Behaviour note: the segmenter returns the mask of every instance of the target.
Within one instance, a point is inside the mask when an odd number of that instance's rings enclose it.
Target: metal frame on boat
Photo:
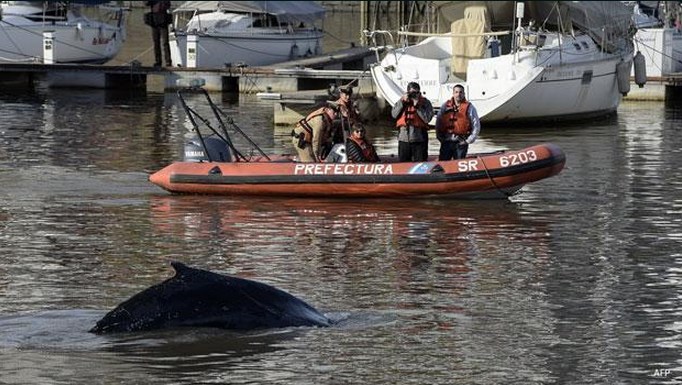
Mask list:
[[[550,143],[540,144],[515,151],[500,151],[472,155],[460,160],[440,161],[433,157],[424,162],[398,162],[395,156],[383,156],[379,163],[301,163],[292,155],[267,155],[221,110],[212,102],[208,93],[200,88],[177,91],[181,102],[198,137],[185,145],[185,161],[171,164],[149,176],[151,182],[173,193],[196,194],[275,196],[342,198],[351,197],[377,198],[404,197],[439,197],[479,199],[506,198],[517,193],[525,184],[541,180],[557,174],[564,168],[565,155],[559,147]],[[209,120],[201,116],[186,103],[184,96],[189,91],[203,93],[220,127],[214,128]],[[246,141],[258,154],[250,155],[238,149],[229,134],[229,130],[244,137]],[[199,123],[210,130],[211,134],[202,133]]]

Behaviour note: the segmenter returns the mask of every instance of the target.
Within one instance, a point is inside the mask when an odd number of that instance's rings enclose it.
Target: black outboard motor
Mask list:
[[[200,138],[196,136],[188,140],[184,147],[184,162],[206,162],[210,161],[219,162],[231,162],[232,160],[231,152],[227,144],[224,140],[212,135],[210,135],[202,138],[206,147],[206,151],[205,151]],[[207,150],[208,155],[206,153]]]

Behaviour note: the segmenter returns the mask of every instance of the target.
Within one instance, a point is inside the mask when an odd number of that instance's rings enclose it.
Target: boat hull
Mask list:
[[[467,98],[475,106],[482,123],[504,123],[522,121],[581,119],[615,112],[623,95],[618,86],[617,65],[622,62],[632,63],[632,51],[626,51],[620,54],[604,53],[588,36],[582,35],[575,38],[575,45],[561,44],[562,50],[558,49],[559,43],[555,42],[552,48],[537,48],[522,50],[514,54],[470,60],[466,72],[466,81],[451,76],[449,55],[445,54],[449,39],[440,37],[429,38],[419,45],[399,49],[394,53],[389,53],[381,62],[370,69],[379,96],[392,106],[403,94],[408,81],[418,81],[422,91],[437,109],[451,97],[454,86],[459,83],[465,87]],[[430,123],[435,125],[435,118]]]
[[[384,162],[371,164],[298,163],[284,157],[266,161],[258,161],[231,163],[205,162],[176,162],[149,176],[151,182],[173,193],[200,194],[344,198],[349,197],[379,198],[418,197],[439,197],[477,199],[493,199],[506,198],[516,193],[526,184],[554,176],[562,170],[565,162],[565,155],[558,146],[547,143],[519,150],[473,155],[462,160],[440,161],[432,159],[426,162],[409,163],[391,162],[391,158]]]
[[[79,30],[74,26],[20,27],[8,26],[0,21],[0,29],[4,37],[0,45],[0,62],[17,62],[42,63],[44,59],[43,50],[43,31],[54,31],[54,62],[59,63],[83,63],[102,64],[112,59],[120,50],[122,42],[117,31],[86,27]]]
[[[258,34],[238,33],[222,35],[198,35],[196,65],[200,68],[223,68],[227,66],[247,65],[252,66],[263,66],[314,55],[320,54],[322,35],[319,31],[312,31],[308,33],[292,34]],[[187,34],[180,32],[171,33],[171,54],[173,62],[185,67],[187,63]]]

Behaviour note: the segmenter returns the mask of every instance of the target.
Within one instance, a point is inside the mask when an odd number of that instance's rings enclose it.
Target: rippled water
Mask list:
[[[557,143],[567,154],[567,166],[559,176],[525,187],[522,194],[505,201],[379,200],[319,200],[265,199],[170,195],[147,182],[147,175],[178,158],[189,125],[174,95],[119,94],[101,91],[38,90],[34,92],[2,90],[0,100],[0,383],[259,383],[296,384],[345,383],[387,384],[674,383],[682,378],[681,340],[682,210],[682,109],[675,103],[624,103],[615,117],[576,124],[522,128],[484,128],[479,148],[516,148],[546,141]],[[170,260],[269,283],[297,295],[324,312],[345,319],[340,325],[328,329],[300,328],[241,333],[207,329],[97,336],[85,332],[108,310],[139,291],[171,276]],[[247,96],[215,95],[220,105],[269,152],[289,151],[288,128],[272,129],[272,104]],[[393,132],[381,121],[369,129],[383,154],[395,151]]]

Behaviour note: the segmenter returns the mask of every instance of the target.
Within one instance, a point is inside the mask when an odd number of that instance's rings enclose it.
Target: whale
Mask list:
[[[117,306],[101,318],[89,332],[97,334],[144,331],[186,327],[209,327],[244,331],[248,330],[293,327],[331,327],[332,321],[302,300],[282,290],[263,283],[234,276],[220,274],[188,266],[180,262],[171,262],[175,273],[173,277],[139,292]]]

